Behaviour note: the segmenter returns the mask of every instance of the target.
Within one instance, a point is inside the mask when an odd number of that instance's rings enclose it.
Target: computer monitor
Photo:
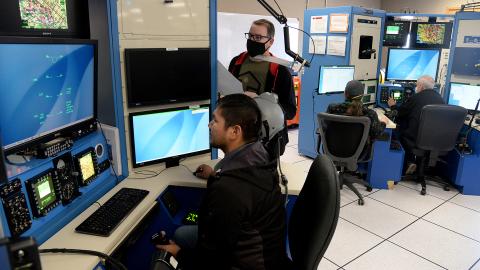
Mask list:
[[[386,80],[407,81],[414,81],[424,75],[428,75],[436,80],[438,67],[439,63],[440,53],[439,49],[415,49],[393,48],[389,48],[386,72]]]
[[[461,106],[471,111],[474,110],[478,100],[480,99],[480,85],[474,85],[458,83],[453,83],[453,81],[450,85],[450,89],[448,103],[452,105],[456,105]]]
[[[210,48],[194,48],[160,49],[125,49],[125,56],[126,78],[128,101],[128,107],[164,104],[175,102],[206,100],[210,99],[211,91],[211,81]]]
[[[425,22],[415,22],[412,24],[411,43],[417,48],[448,48],[450,44],[452,28],[452,23],[447,23],[443,22],[439,23]]]
[[[406,21],[387,21],[386,24],[384,35],[383,45],[386,46],[404,46],[406,43],[407,39],[410,29],[410,22]]]
[[[194,108],[182,107],[162,110],[133,113],[129,114],[130,126],[131,147],[133,167],[138,167],[161,162],[173,160],[177,162],[179,158],[210,152],[209,130],[208,126],[210,117],[208,105]]]
[[[89,6],[88,1],[82,0],[62,0],[48,1],[26,0],[2,0],[0,10],[0,36],[30,36],[55,37],[62,36],[76,38],[89,38]]]
[[[47,141],[73,130],[76,126],[95,121],[96,115],[95,102],[97,78],[96,67],[96,41],[86,40],[60,39],[20,38],[0,38],[0,97],[0,123],[3,146],[7,152],[43,141]]]
[[[321,66],[320,69],[319,81],[318,90],[318,94],[324,94],[338,92],[344,92],[346,84],[350,81],[354,79],[354,74],[355,70],[354,66]]]

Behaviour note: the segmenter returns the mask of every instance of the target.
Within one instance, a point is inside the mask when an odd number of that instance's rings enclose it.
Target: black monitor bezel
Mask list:
[[[410,40],[411,47],[418,48],[434,49],[437,48],[441,49],[442,48],[449,48],[450,46],[453,26],[453,22],[413,22],[411,27]],[[418,25],[424,25],[427,24],[438,24],[445,25],[445,29],[444,38],[443,44],[427,44],[417,43],[418,27]]]
[[[159,105],[163,105],[168,104],[174,102],[187,102],[207,100],[211,99],[211,92],[212,84],[210,81],[210,88],[209,94],[206,99],[198,97],[179,97],[162,99],[150,101],[134,102],[133,99],[133,93],[135,90],[132,85],[132,79],[130,61],[131,53],[140,52],[156,51],[161,52],[167,52],[172,50],[168,48],[126,48],[124,54],[125,66],[125,71],[127,99],[127,106],[130,108],[150,106]],[[172,49],[178,51],[192,51],[197,50],[208,51],[209,66],[211,71],[211,49],[207,47],[194,47],[190,48],[178,48]]]
[[[71,137],[72,133],[79,127],[82,127],[96,122],[97,116],[97,110],[98,78],[98,40],[82,39],[45,38],[39,37],[0,37],[0,44],[80,44],[78,45],[87,44],[93,45],[94,53],[94,71],[93,108],[93,117],[72,125],[67,126],[59,130],[51,132],[39,137],[31,139],[23,143],[10,147],[6,149],[2,146],[4,148],[5,156],[22,150],[32,146],[43,142],[47,142],[58,137]]]
[[[355,65],[322,65],[319,67],[317,84],[316,93],[318,95],[329,95],[333,94],[344,93],[344,89],[343,91],[336,91],[321,93],[320,90],[320,84],[322,68],[325,67],[353,67],[354,71],[354,75],[352,79],[353,81],[355,78]]]
[[[407,82],[414,82],[418,79],[410,80],[392,80],[387,77],[389,68],[389,62],[391,50],[428,50],[437,51],[439,55],[437,60],[436,71],[435,75],[434,80],[437,81],[438,73],[439,66],[441,58],[441,50],[438,48],[395,48],[389,47],[388,50],[386,63],[385,72],[385,81]]]
[[[408,39],[408,35],[410,32],[410,28],[411,22],[409,21],[403,21],[387,20],[385,23],[384,33],[383,38],[383,46],[404,46],[406,43]],[[405,38],[404,36],[403,41],[401,44],[397,42],[397,43],[384,40],[387,34],[386,32],[387,30],[387,26],[389,26],[389,23],[401,23],[407,25],[408,25],[408,27],[404,34],[405,34]]]
[[[21,28],[21,22],[19,4],[19,0],[2,0],[2,9],[0,9],[0,24],[4,25],[0,29],[0,36],[15,36],[38,37],[44,37],[65,38],[69,37],[74,38],[90,38],[89,12],[88,1],[82,0],[66,0],[68,27],[67,29],[51,29],[47,28],[43,29],[37,29]],[[2,20],[9,20],[12,22],[6,21]]]
[[[137,163],[136,157],[133,122],[133,117],[135,116],[153,114],[165,112],[179,111],[181,110],[194,109],[207,108],[209,112],[209,121],[211,118],[211,110],[209,104],[202,104],[197,106],[184,106],[168,108],[156,110],[143,111],[139,112],[129,113],[129,126],[130,148],[132,164],[133,168],[137,168],[160,163],[165,162],[172,159],[179,159],[199,155],[211,152],[211,145],[208,149],[175,156],[166,157],[145,162]]]

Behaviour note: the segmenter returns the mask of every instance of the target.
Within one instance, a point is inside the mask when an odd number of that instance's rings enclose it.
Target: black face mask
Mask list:
[[[265,45],[268,41],[264,43],[257,42],[250,39],[248,39],[247,42],[247,48],[248,54],[252,57],[263,54],[266,50]]]

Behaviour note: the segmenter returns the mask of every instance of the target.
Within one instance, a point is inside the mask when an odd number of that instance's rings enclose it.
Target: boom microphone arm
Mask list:
[[[265,0],[256,0],[280,23],[281,24],[285,24],[284,28],[283,27],[284,36],[284,40],[285,52],[290,56],[296,61],[309,68],[310,64],[310,63],[304,59],[299,55],[291,50],[290,47],[289,32],[289,28],[286,24],[287,23],[287,19],[284,15],[280,14],[273,9]]]

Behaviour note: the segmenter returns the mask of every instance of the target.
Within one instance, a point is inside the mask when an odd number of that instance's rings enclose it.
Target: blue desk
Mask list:
[[[453,184],[457,187],[462,194],[469,195],[480,195],[480,132],[478,128],[474,128],[469,135],[468,142],[473,151],[471,154],[466,154],[462,153],[456,148],[449,153],[446,158],[447,164],[442,166],[447,178],[451,180]]]
[[[384,189],[388,188],[387,182],[392,181],[397,182],[401,180],[402,171],[404,156],[404,150],[401,148],[397,150],[391,148],[391,144],[393,129],[387,128],[384,133],[388,134],[388,140],[378,140],[374,142],[374,146],[372,160],[368,163],[367,180],[373,188]]]

